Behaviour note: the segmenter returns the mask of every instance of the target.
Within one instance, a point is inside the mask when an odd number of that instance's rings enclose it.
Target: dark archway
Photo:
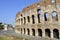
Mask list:
[[[24,35],[26,32],[25,27],[24,29]]]
[[[32,23],[35,24],[35,17],[36,16],[32,15]]]
[[[30,18],[31,17],[27,16],[28,22],[30,22]]]
[[[40,29],[38,29],[38,36],[41,36],[42,38],[42,30]]]
[[[21,16],[22,18],[22,13]]]
[[[30,31],[31,30],[27,29],[28,35],[30,35]]]
[[[22,27],[21,29],[21,35],[22,33]]]
[[[32,35],[35,36],[35,29],[32,29]]]
[[[38,23],[40,23],[40,14],[38,14]]]
[[[48,21],[49,19],[49,14],[50,13],[46,12],[45,11],[44,16],[45,21]]]
[[[45,33],[47,37],[51,37],[51,34],[50,29],[45,29]]]
[[[41,14],[42,10],[41,9],[37,9],[37,13],[40,14]]]
[[[54,29],[53,32],[53,34],[54,38],[60,39],[59,38],[59,30],[58,29]]]
[[[38,23],[40,23],[41,15],[42,10],[41,9],[37,9],[38,16],[37,14],[38,18]]]

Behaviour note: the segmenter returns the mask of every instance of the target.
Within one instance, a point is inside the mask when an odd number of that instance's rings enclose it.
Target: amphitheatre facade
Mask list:
[[[21,11],[23,12],[18,12],[16,16],[16,21],[15,28],[15,32],[22,34],[34,36],[44,37],[53,38],[59,39],[60,37],[60,0],[43,0],[40,2],[36,3],[29,6],[28,6]]]

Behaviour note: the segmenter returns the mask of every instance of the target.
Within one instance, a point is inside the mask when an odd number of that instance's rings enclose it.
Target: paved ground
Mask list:
[[[6,31],[0,30],[0,36],[6,35],[10,35],[19,37],[28,39],[29,40],[57,40],[59,39],[55,39],[45,38],[37,37],[25,35],[22,35],[18,33],[15,33],[14,30],[8,30]]]

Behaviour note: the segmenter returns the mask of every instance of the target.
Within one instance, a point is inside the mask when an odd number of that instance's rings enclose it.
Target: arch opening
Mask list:
[[[46,12],[45,11],[44,16],[45,21],[48,21],[49,19],[49,14],[50,13]]]
[[[27,29],[28,33],[28,35],[30,35],[30,31],[31,30]]]
[[[35,24],[35,19],[33,18],[35,18],[33,14],[32,17],[32,23]]]
[[[24,16],[24,25],[26,22],[26,18]]]
[[[59,30],[58,29],[54,29],[53,32],[53,34],[54,38],[60,39],[59,38]]]
[[[42,10],[41,9],[37,9],[37,13],[40,14],[41,14]]]
[[[58,16],[56,11],[53,11],[52,13],[52,17],[53,21],[58,21]]]
[[[22,13],[21,16],[22,18]]]
[[[31,17],[27,16],[28,22],[30,22],[30,18]]]
[[[51,37],[50,30],[51,29],[45,29],[45,33],[47,37]]]
[[[38,14],[38,23],[40,23],[40,14]]]
[[[32,29],[32,35],[35,36],[35,29]]]
[[[38,29],[38,36],[41,36],[42,38],[42,30],[40,29]]]

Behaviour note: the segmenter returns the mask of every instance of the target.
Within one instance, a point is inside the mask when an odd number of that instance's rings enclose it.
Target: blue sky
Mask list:
[[[9,24],[14,24],[15,22],[15,17],[18,11],[22,11],[23,8],[28,7],[26,6],[36,3],[34,2],[39,2],[41,0],[0,0],[0,22],[1,22]]]

